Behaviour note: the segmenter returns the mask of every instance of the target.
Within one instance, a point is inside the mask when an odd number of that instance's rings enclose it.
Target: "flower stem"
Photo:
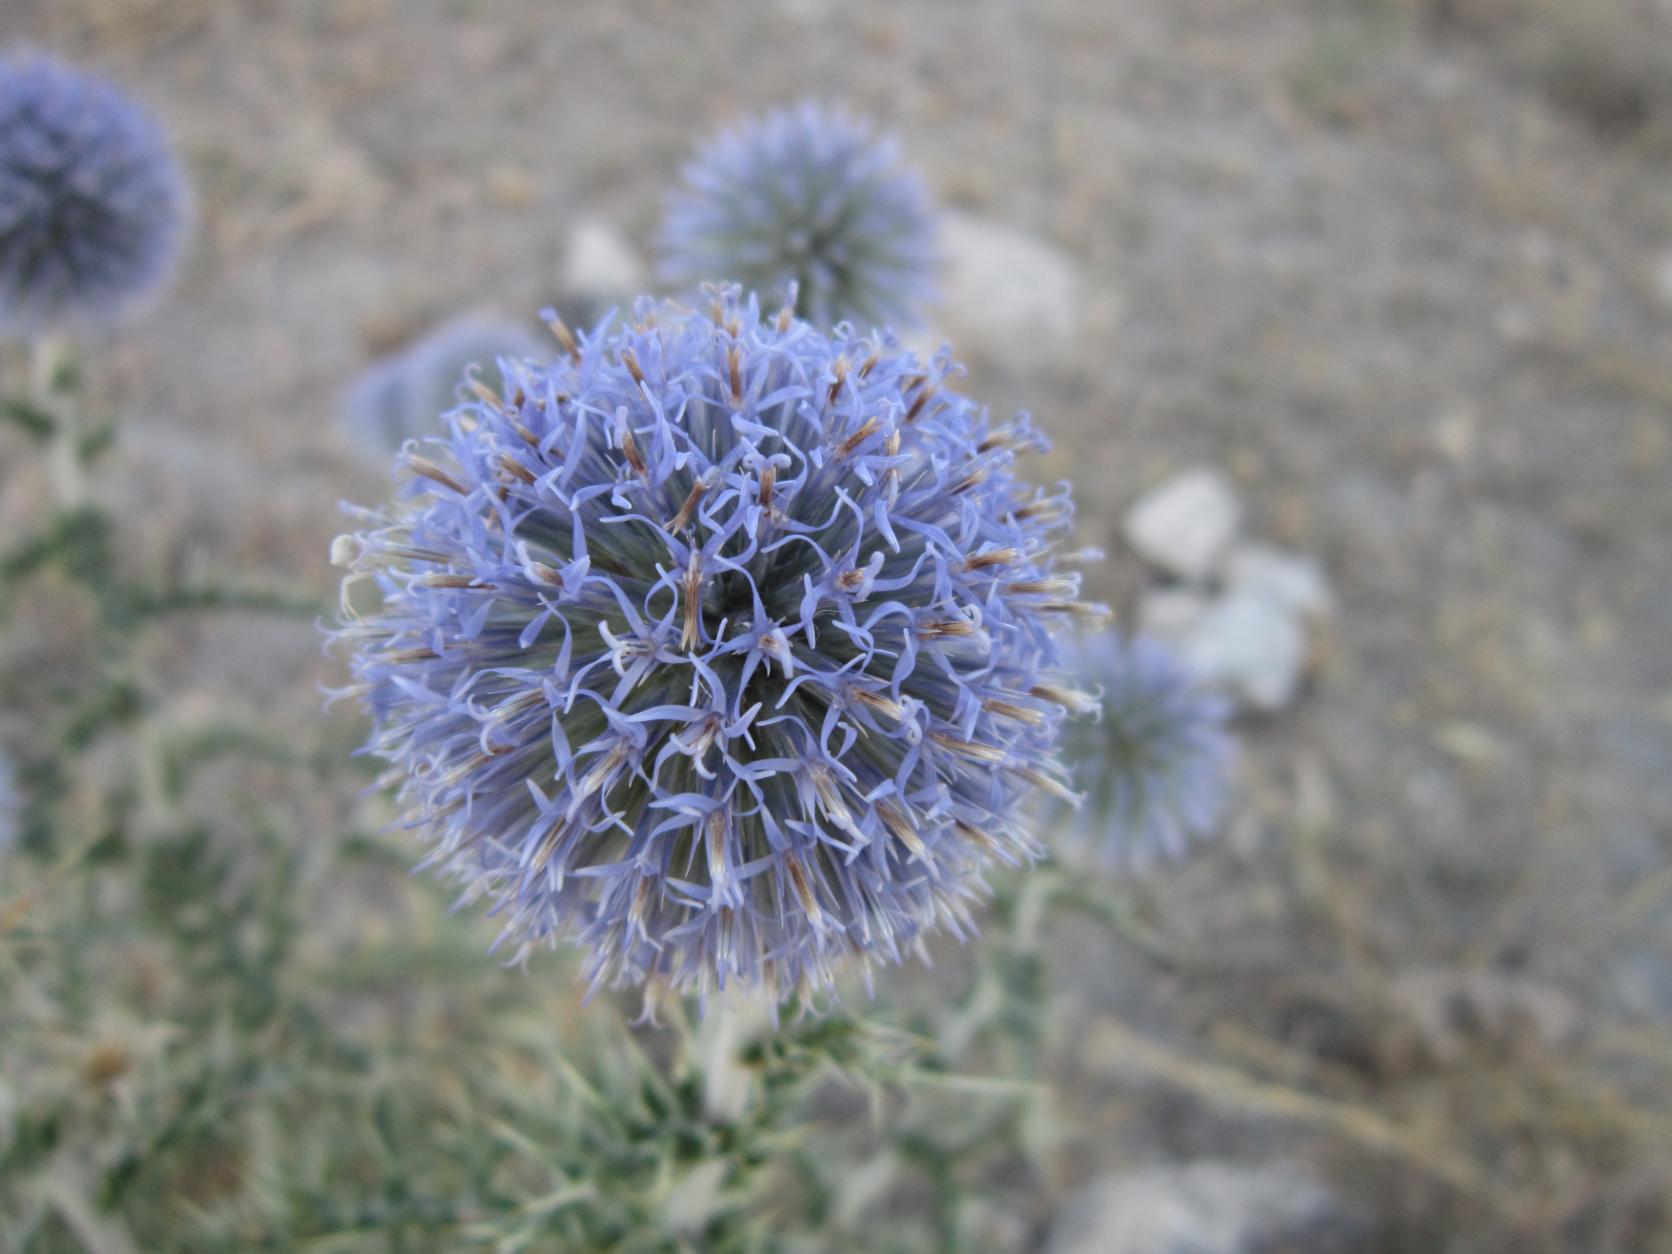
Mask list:
[[[742,1048],[771,1018],[771,1005],[738,989],[730,989],[710,997],[706,1015],[697,1031],[696,1058],[702,1077],[705,1115],[716,1124],[735,1124],[741,1119],[748,1105],[754,1085],[754,1073],[739,1059]]]
[[[54,500],[61,512],[71,513],[85,504],[86,488],[83,470],[81,417],[78,404],[63,402],[57,385],[58,375],[68,356],[68,345],[57,336],[42,336],[31,345],[31,387],[33,401],[53,419],[53,437],[48,464]]]

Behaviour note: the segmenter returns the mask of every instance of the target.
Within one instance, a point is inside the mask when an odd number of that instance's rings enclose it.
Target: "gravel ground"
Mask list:
[[[1167,472],[1204,460],[1225,467],[1248,503],[1253,531],[1323,560],[1342,608],[1296,709],[1247,727],[1246,803],[1225,850],[1141,886],[1142,905],[1177,939],[1263,962],[1268,981],[1108,962],[1108,938],[1065,928],[1060,1082],[1084,1098],[1061,1188],[1142,1157],[1284,1148],[1327,1161],[1328,1120],[1219,1100],[1213,1072],[1167,1076],[1120,1032],[1391,1110],[1423,1110],[1385,1009],[1423,972],[1481,972],[1535,983],[1588,1022],[1632,1030],[1672,1020],[1668,864],[1672,846],[1672,309],[1672,13],[1664,4],[1382,0],[1064,0],[896,5],[800,0],[703,12],[673,2],[572,6],[417,1],[12,0],[0,37],[22,36],[102,66],[134,85],[175,126],[196,175],[200,234],[185,281],[167,302],[109,346],[101,381],[123,405],[133,541],[182,565],[331,589],[325,556],[340,498],[372,499],[381,488],[336,421],[339,393],[370,356],[461,307],[520,314],[557,301],[565,239],[578,215],[605,215],[643,247],[664,189],[693,136],[744,110],[809,94],[839,98],[894,125],[946,205],[1024,231],[1069,257],[1084,291],[1071,336],[1038,331],[972,354],[970,388],[1000,410],[1028,407],[1057,442],[1043,473],[1077,480],[1087,538],[1117,551],[1120,507]],[[1391,1249],[1420,1249],[1432,1228],[1479,1220],[1477,1250],[1541,1235],[1570,1248],[1639,1248],[1639,1227],[1594,1227],[1604,1202],[1638,1214],[1668,1182],[1663,1163],[1622,1175],[1580,1159],[1572,1191],[1517,1211],[1538,1176],[1512,1155],[1485,1167],[1513,1196],[1508,1215],[1467,1188],[1358,1143]],[[310,630],[229,624],[155,661],[177,671],[182,710],[235,703],[308,725],[327,671]],[[1136,573],[1117,555],[1100,590],[1129,606]],[[982,309],[941,310],[945,331],[983,325]],[[1226,1043],[1239,1026],[1278,1056]]]

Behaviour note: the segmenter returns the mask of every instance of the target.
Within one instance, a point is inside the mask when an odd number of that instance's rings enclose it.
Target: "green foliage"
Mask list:
[[[19,774],[30,803],[23,853],[6,863],[0,908],[0,1250],[820,1250],[841,1239],[879,1249],[968,1249],[1000,1192],[974,1186],[1016,1163],[1038,1092],[960,1075],[966,1061],[1032,1058],[1041,991],[1036,954],[1009,958],[973,977],[957,1037],[940,1036],[934,1011],[802,1014],[792,1005],[775,1028],[760,1008],[715,1007],[710,1021],[665,995],[651,1021],[628,1027],[610,998],[583,1007],[567,956],[542,956],[534,973],[496,968],[483,924],[407,874],[402,844],[357,830],[366,767],[333,730],[299,744],[250,719],[226,718],[181,726],[154,717],[168,701],[141,659],[147,637],[174,615],[231,609],[284,614],[318,609],[288,592],[177,585],[134,569],[90,482],[109,437],[86,438],[73,374],[61,358],[36,372],[46,383],[4,412],[56,465],[54,500],[37,529],[0,552],[0,632],[37,596],[82,606],[86,621],[71,664],[34,675],[23,689],[33,734]],[[870,1223],[887,1210],[886,1240]]]
[[[135,662],[149,625],[175,615],[211,611],[316,616],[324,609],[316,599],[277,587],[181,582],[162,573],[134,567],[121,553],[119,522],[87,487],[115,439],[115,420],[87,421],[80,372],[71,357],[52,342],[42,342],[32,349],[33,388],[0,395],[0,413],[42,449],[53,491],[37,527],[0,543],[0,631],[4,631],[29,598],[59,597],[91,607],[91,647],[66,671],[23,676],[32,700],[27,710],[12,692],[0,692],[31,725],[33,750],[21,757],[21,776],[30,804],[25,843],[43,851],[54,845],[50,811],[67,798],[74,784],[72,762],[108,733],[129,730],[154,701],[150,682]],[[119,790],[132,791],[132,776],[118,784]]]
[[[0,1142],[0,1213],[14,1217],[1,1249],[78,1249],[77,1214],[120,1227],[135,1248],[196,1250],[385,1249],[814,1249],[861,1213],[844,1192],[865,1160],[884,1153],[898,1179],[952,1209],[902,1248],[959,1248],[957,1202],[995,1148],[1010,1145],[1028,1090],[963,1080],[929,1041],[846,1013],[787,1019],[734,1051],[749,1090],[740,1114],[715,1114],[700,1028],[676,1002],[659,1025],[626,1030],[608,1002],[580,1010],[566,962],[527,975],[484,965],[481,931],[400,869],[401,852],[376,837],[311,848],[257,822],[232,840],[204,828],[110,833],[54,883],[47,867],[9,912],[0,946],[0,1003],[15,1009],[0,1052],[11,1122]],[[397,928],[344,895],[394,903]]]

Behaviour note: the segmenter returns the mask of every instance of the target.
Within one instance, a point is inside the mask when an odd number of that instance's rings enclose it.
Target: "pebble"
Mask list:
[[[1221,471],[1210,467],[1195,467],[1179,474],[1146,492],[1128,509],[1124,522],[1124,534],[1131,548],[1149,564],[1186,581],[1203,582],[1215,575],[1241,524],[1242,506],[1233,488]]]
[[[1212,605],[1212,600],[1203,593],[1179,587],[1156,587],[1146,591],[1140,596],[1138,612],[1138,631],[1178,650],[1204,618]]]
[[[1242,542],[1233,547],[1225,561],[1225,581],[1228,588],[1256,593],[1312,622],[1326,621],[1334,614],[1334,597],[1327,578],[1320,564],[1311,558],[1276,547],[1255,542]]]
[[[942,313],[958,349],[1013,359],[1020,349],[1044,349],[1065,356],[1079,336],[1083,305],[1079,275],[1071,258],[1059,248],[1024,231],[963,213],[946,213],[940,228],[940,242],[945,263]]]
[[[777,9],[782,16],[793,22],[804,25],[816,25],[824,23],[832,16],[835,8],[833,0],[778,0]]]
[[[1284,1164],[1252,1166],[1217,1160],[1199,1160],[1178,1165],[1159,1164],[1108,1175],[1092,1182],[1069,1200],[1053,1226],[1046,1254],[1265,1254],[1283,1249],[1328,1254],[1362,1248],[1364,1225],[1333,1192],[1301,1168]]]
[[[1672,249],[1668,249],[1657,258],[1653,267],[1653,287],[1658,298],[1667,309],[1672,310]]]
[[[562,279],[565,293],[571,296],[609,302],[633,297],[644,287],[645,266],[631,243],[612,223],[600,218],[582,216],[571,227],[563,260]]]
[[[1337,604],[1322,564],[1300,553],[1241,537],[1243,507],[1230,481],[1221,469],[1203,464],[1177,474],[1145,492],[1127,511],[1122,526],[1127,543],[1160,577],[1138,597],[1136,630],[1173,648],[1183,663],[1205,684],[1222,689],[1242,706],[1269,713],[1292,703],[1314,657],[1312,637],[1334,617]]]
[[[1250,707],[1265,712],[1279,711],[1293,701],[1305,672],[1308,652],[1304,626],[1296,613],[1258,591],[1242,588],[1229,591],[1213,604],[1178,645],[1181,660],[1205,682],[1225,688]]]

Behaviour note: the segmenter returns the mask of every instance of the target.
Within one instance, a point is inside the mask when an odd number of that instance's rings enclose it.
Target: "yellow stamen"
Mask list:
[[[1077,804],[1081,801],[1080,797],[1059,780],[1043,772],[1031,767],[1013,767],[1013,772],[1027,782],[1049,793],[1060,800],[1072,804]]]
[[[704,478],[697,478],[681,508],[673,519],[664,524],[664,528],[671,533],[676,533],[688,526],[700,502],[710,486]]]
[[[989,550],[988,551],[970,556],[963,564],[965,570],[974,571],[1012,563],[1018,560],[1020,556],[1019,551],[1012,547]]]
[[[941,732],[933,732],[930,737],[934,742],[949,752],[956,754],[969,760],[994,765],[1003,764],[1007,759],[1007,752],[999,747],[961,739]]]
[[[928,853],[927,848],[904,814],[888,802],[879,802],[876,807],[878,815],[891,833],[905,845],[914,860],[925,860]]]
[[[849,364],[846,358],[839,355],[832,364],[832,370],[834,378],[827,393],[826,408],[834,404],[846,380],[849,369]]]
[[[721,888],[729,883],[729,870],[726,859],[725,839],[729,825],[727,809],[724,805],[710,812],[705,822],[706,852],[711,886]]]
[[[701,598],[701,588],[702,578],[698,553],[693,551],[683,580],[684,598],[684,619],[681,638],[681,648],[688,652],[697,644],[700,638]]]
[[[550,330],[561,346],[573,360],[579,361],[581,356],[580,348],[572,333],[560,317],[554,317],[548,324]]]
[[[508,453],[503,453],[499,459],[499,464],[502,470],[530,487],[536,483],[536,477],[529,469]]]
[[[785,864],[793,889],[814,927],[822,929],[824,925],[824,914],[797,855],[792,853],[786,855]]]
[[[1047,721],[1046,716],[1039,710],[999,698],[988,698],[983,701],[983,708],[989,712],[1016,720],[1037,727],[1043,727]]]
[[[1047,682],[1042,682],[1034,685],[1030,690],[1030,695],[1052,702],[1078,715],[1092,714],[1098,709],[1098,703],[1089,693]]]
[[[410,455],[407,460],[411,470],[416,474],[429,479],[450,489],[460,495],[465,495],[468,489],[440,465],[429,459],[418,455]]]
[[[855,687],[851,691],[852,700],[886,716],[896,722],[903,722],[907,713],[906,707],[898,701],[879,693],[867,689]]]
[[[623,427],[621,435],[621,443],[622,451],[631,469],[641,477],[647,475],[648,468],[639,451],[631,429]]]
[[[470,389],[478,399],[491,408],[503,414],[507,412],[505,404],[499,396],[478,379],[472,378],[468,380]]]
[[[839,456],[845,457],[850,456],[881,427],[880,419],[874,416],[866,419],[862,425],[840,445],[837,451]]]

